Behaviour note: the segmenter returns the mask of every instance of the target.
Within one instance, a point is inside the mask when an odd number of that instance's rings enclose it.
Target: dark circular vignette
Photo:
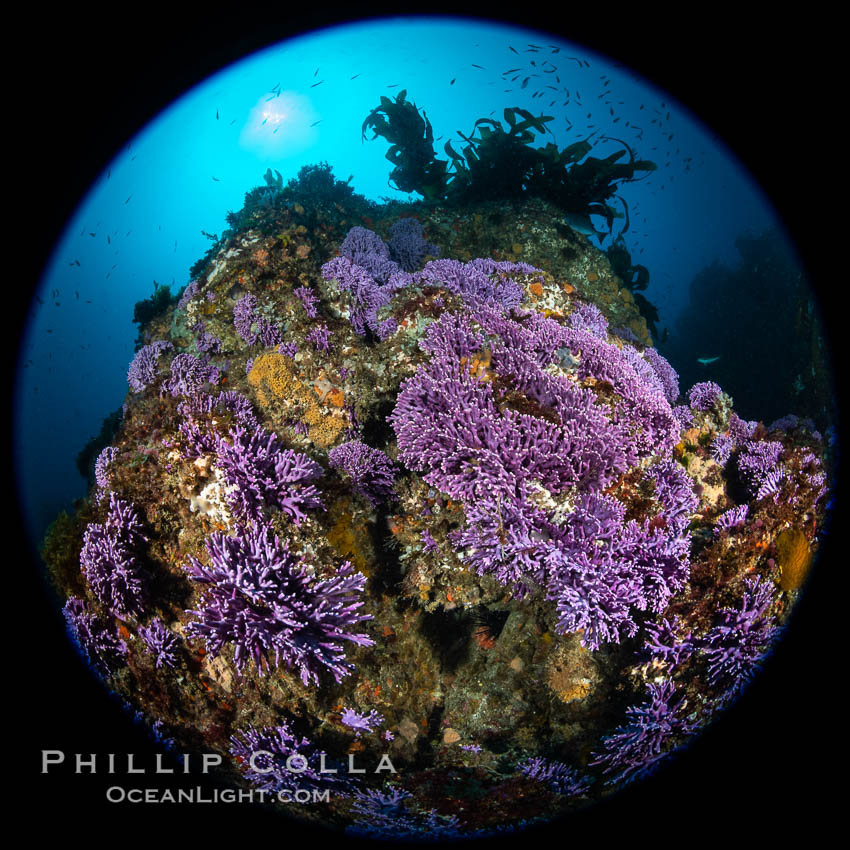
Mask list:
[[[31,53],[8,115],[19,115],[19,154],[6,164],[19,188],[11,193],[12,222],[7,233],[14,262],[5,284],[13,309],[7,360],[16,368],[18,339],[36,281],[68,217],[109,158],[163,107],[217,69],[294,33],[401,9],[354,5],[285,11],[285,20],[275,21],[269,8],[183,18],[171,11],[138,10],[141,17],[121,26],[92,12],[58,12],[21,30]],[[839,218],[827,200],[836,196],[840,165],[837,139],[826,132],[838,106],[831,35],[815,20],[749,20],[713,8],[696,24],[646,11],[581,13],[570,7],[535,19],[518,9],[494,17],[492,6],[479,16],[556,32],[629,66],[677,98],[718,135],[749,169],[776,206],[816,286],[832,345],[834,373],[841,368],[838,300],[845,273],[835,260]],[[640,845],[641,835],[681,842],[776,835],[789,817],[825,826],[838,819],[837,794],[826,773],[836,755],[839,704],[833,672],[838,643],[836,571],[843,514],[840,473],[835,517],[805,593],[782,640],[741,702],[655,777],[569,818],[504,841],[511,846],[525,839],[630,836]],[[76,776],[67,771],[40,775],[40,751],[138,753],[141,762],[152,765],[156,750],[86,669],[65,636],[63,620],[42,576],[43,568],[13,508],[6,521],[6,568],[17,579],[6,599],[16,616],[7,629],[11,735],[20,748],[8,765],[21,798],[44,813],[33,834],[119,835],[129,829],[144,837],[190,835],[195,839],[237,826],[245,840],[264,840],[267,832],[290,840],[304,828],[241,806],[140,806],[108,804],[104,797],[110,776]],[[461,6],[430,5],[403,13],[459,13]],[[166,786],[169,780],[147,776],[144,784]],[[345,836],[343,846],[366,844]],[[180,833],[163,831],[179,823]]]

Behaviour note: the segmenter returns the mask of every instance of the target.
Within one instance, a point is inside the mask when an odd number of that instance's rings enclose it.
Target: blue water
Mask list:
[[[632,217],[625,240],[634,261],[649,268],[652,282],[644,294],[660,309],[659,327],[672,326],[688,295],[688,284],[696,272],[713,260],[735,263],[734,238],[743,231],[760,232],[777,223],[767,199],[718,140],[687,110],[624,66],[575,44],[515,27],[460,20],[398,19],[343,26],[288,41],[222,70],[169,107],[108,163],[68,224],[39,285],[20,355],[17,386],[16,455],[22,504],[35,538],[60,509],[86,492],[74,461],[79,451],[100,428],[103,417],[121,406],[127,392],[126,369],[134,350],[133,304],[152,295],[154,281],[177,290],[189,282],[189,269],[210,247],[206,233],[221,235],[227,212],[241,208],[245,192],[260,183],[268,166],[279,171],[286,181],[304,165],[328,160],[338,177],[369,198],[417,199],[389,188],[385,140],[361,142],[361,124],[381,95],[393,96],[403,89],[426,112],[434,128],[438,157],[446,140],[471,132],[479,117],[501,118],[504,107],[516,106],[555,117],[541,143],[552,140],[560,147],[591,135],[595,156],[605,156],[621,146],[598,140],[605,134],[629,143],[637,157],[655,160],[659,170],[620,189]]]

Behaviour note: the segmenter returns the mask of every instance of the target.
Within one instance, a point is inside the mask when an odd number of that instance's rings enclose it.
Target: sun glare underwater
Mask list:
[[[363,836],[438,839],[501,835],[581,809],[649,775],[732,703],[756,674],[796,603],[820,545],[831,504],[836,443],[832,384],[814,297],[790,240],[764,195],[723,146],[680,105],[620,64],[558,38],[486,21],[402,18],[333,27],[266,49],[212,76],[161,113],[110,162],[68,223],[34,300],[18,368],[16,438],[20,500],[73,639],[86,663],[168,751],[220,753],[219,780],[257,792],[283,813]]]

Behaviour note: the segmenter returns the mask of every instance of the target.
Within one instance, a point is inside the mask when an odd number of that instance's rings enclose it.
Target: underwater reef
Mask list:
[[[543,197],[475,198],[464,203],[372,204],[319,165],[286,184],[270,172],[196,266],[179,300],[162,298],[144,314],[121,420],[95,461],[93,486],[74,516],[61,515],[45,536],[42,556],[63,599],[68,630],[97,675],[149,723],[151,733],[170,750],[221,754],[220,781],[268,792],[268,805],[294,817],[368,837],[432,839],[495,836],[568,813],[647,776],[738,697],[781,632],[819,549],[829,500],[831,445],[809,422],[790,415],[770,425],[740,418],[729,395],[710,380],[683,387],[673,366],[656,350],[639,304],[609,258],[563,222],[562,209]],[[295,792],[318,793],[318,803],[294,799]]]

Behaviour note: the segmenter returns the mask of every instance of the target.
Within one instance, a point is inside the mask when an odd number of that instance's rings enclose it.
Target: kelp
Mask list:
[[[505,108],[502,122],[491,118],[478,118],[469,134],[457,131],[463,145],[446,141],[443,149],[448,159],[436,159],[433,130],[427,115],[401,91],[394,100],[383,96],[363,123],[363,139],[371,129],[373,139],[382,136],[392,145],[385,156],[394,165],[389,180],[390,186],[406,192],[417,192],[427,200],[459,205],[484,200],[516,200],[526,197],[537,197],[548,201],[568,213],[603,216],[612,231],[614,218],[621,215],[608,202],[614,198],[619,184],[636,179],[636,173],[656,170],[655,162],[637,159],[629,146],[619,139],[603,138],[621,144],[624,148],[603,158],[590,156],[593,147],[588,139],[577,141],[562,149],[552,142],[534,148],[539,135],[547,133],[553,116],[535,115],[519,107]],[[628,161],[620,162],[627,153]]]

